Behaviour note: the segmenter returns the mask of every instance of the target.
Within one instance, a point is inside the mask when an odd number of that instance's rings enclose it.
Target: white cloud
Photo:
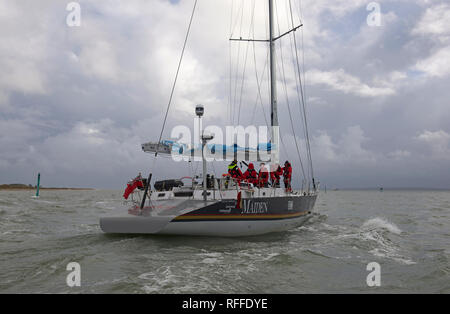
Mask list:
[[[348,127],[344,133],[335,141],[328,135],[326,131],[320,131],[318,135],[313,137],[312,143],[314,154],[319,160],[320,158],[322,164],[326,164],[328,162],[334,162],[348,164],[372,163],[376,161],[376,154],[363,147],[369,140],[364,134],[364,132],[359,125]]]
[[[416,139],[424,143],[426,143],[431,150],[431,157],[437,159],[443,159],[450,160],[450,134],[442,130],[436,131],[430,131],[426,130],[416,137]]]
[[[441,78],[446,76],[450,74],[450,45],[439,50],[429,57],[423,60],[421,60],[415,65],[414,69],[420,71],[424,72],[427,76],[432,77],[436,77]]]
[[[313,144],[315,156],[316,156],[327,161],[336,161],[338,158],[336,151],[338,147],[333,141],[331,137],[328,135],[326,131],[319,131],[319,134],[313,138]]]
[[[371,152],[363,147],[364,144],[370,140],[364,134],[364,132],[358,124],[357,126],[348,127],[346,133],[343,134],[339,142],[338,141],[338,146],[341,150],[341,154],[348,160],[352,160],[356,162],[360,161],[371,162],[376,161],[375,154]]]
[[[7,5],[4,1],[0,6],[0,17],[2,25],[0,32],[1,39],[0,44],[0,94],[7,95],[11,92],[16,92],[28,94],[44,94],[46,91],[46,74],[43,68],[43,63],[46,57],[48,42],[48,25],[41,21],[37,21],[36,17],[28,18],[24,18],[20,16],[22,12],[15,2],[8,2]],[[30,28],[33,30],[31,33]]]
[[[437,5],[427,8],[421,19],[412,31],[411,33],[414,35],[430,36],[434,36],[443,42],[449,40],[450,36],[450,29],[448,23],[450,20],[450,5],[445,3]]]
[[[315,85],[325,85],[330,87],[331,89],[353,95],[364,97],[370,97],[389,96],[395,94],[395,90],[391,87],[373,87],[361,82],[359,78],[353,76],[347,73],[342,69],[332,71],[309,70],[306,74],[308,84]]]
[[[432,54],[427,57],[420,60],[412,67],[412,70],[424,72],[427,77],[432,77],[441,78],[450,75],[450,28],[448,25],[450,18],[450,4],[444,3],[440,3],[427,8],[417,25],[412,29],[411,34],[415,36],[421,36],[426,39],[434,39],[437,45],[432,50]]]
[[[45,77],[36,64],[32,61],[22,59],[20,58],[12,57],[1,61],[0,62],[0,69],[1,67],[3,72],[0,78],[0,88],[9,91],[14,91],[32,94],[44,94],[46,90],[45,85]]]
[[[14,18],[18,16],[19,14],[18,8],[16,7],[14,3],[12,3],[12,4],[6,1],[0,1],[0,18],[4,19],[5,18]]]
[[[109,42],[105,41],[97,41],[83,47],[82,51],[79,57],[79,60],[83,69],[86,74],[95,76],[100,79],[115,81],[119,79],[119,67],[116,61],[115,54],[115,50]]]

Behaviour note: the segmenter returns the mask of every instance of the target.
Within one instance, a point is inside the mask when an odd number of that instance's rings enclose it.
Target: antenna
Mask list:
[[[205,147],[208,141],[212,140],[215,136],[211,135],[204,134],[203,130],[198,130],[201,132],[202,148],[202,152],[203,172],[202,176],[203,178],[203,198],[206,203],[207,199],[207,171],[205,154],[204,153]],[[195,111],[196,115],[201,119],[203,117],[204,113],[204,107],[201,105],[197,105]]]
[[[198,106],[197,104],[195,111],[196,115],[200,118],[204,115],[204,109],[203,105],[199,104]]]

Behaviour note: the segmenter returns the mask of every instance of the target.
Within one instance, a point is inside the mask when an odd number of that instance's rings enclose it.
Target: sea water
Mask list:
[[[312,218],[304,225],[286,232],[246,238],[227,238],[141,235],[133,236],[106,235],[98,228],[99,217],[114,214],[124,214],[120,191],[44,191],[39,198],[32,198],[32,191],[0,191],[0,293],[315,293],[450,293],[450,191],[330,191],[320,193]],[[80,286],[69,287],[67,265],[74,262],[80,265]],[[375,262],[380,266],[379,286],[369,287],[367,279],[371,274],[366,265]]]

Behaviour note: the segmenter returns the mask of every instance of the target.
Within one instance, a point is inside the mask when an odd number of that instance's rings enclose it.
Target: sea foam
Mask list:
[[[367,220],[361,227],[364,230],[377,230],[382,229],[386,230],[391,233],[396,234],[401,234],[402,230],[397,226],[393,223],[383,218],[378,217]]]

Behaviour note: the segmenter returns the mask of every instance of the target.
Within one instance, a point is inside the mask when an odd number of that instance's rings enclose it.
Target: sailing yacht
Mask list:
[[[136,195],[141,195],[142,199],[134,199],[127,215],[120,217],[104,217],[100,219],[100,227],[105,233],[124,234],[194,235],[199,236],[251,236],[283,231],[300,226],[311,216],[318,194],[319,189],[313,177],[307,187],[299,191],[282,188],[276,185],[272,187],[260,186],[247,182],[239,182],[227,176],[217,178],[207,173],[206,150],[223,152],[224,159],[233,160],[240,154],[245,161],[268,161],[260,157],[269,155],[272,167],[279,167],[279,129],[276,86],[275,42],[284,36],[296,31],[301,25],[277,37],[274,31],[274,0],[269,0],[269,28],[270,38],[265,40],[269,46],[270,77],[271,131],[271,141],[254,148],[208,144],[214,136],[201,132],[199,146],[189,147],[171,140],[146,143],[142,145],[143,151],[157,155],[167,155],[176,154],[192,157],[200,153],[203,166],[202,182],[197,182],[193,178],[191,186],[185,186],[181,180],[167,180],[155,182],[155,190],[151,189],[152,173],[145,181],[145,189]],[[205,113],[204,107],[199,105],[194,112],[201,119]],[[233,40],[251,41],[251,39],[238,38]]]

